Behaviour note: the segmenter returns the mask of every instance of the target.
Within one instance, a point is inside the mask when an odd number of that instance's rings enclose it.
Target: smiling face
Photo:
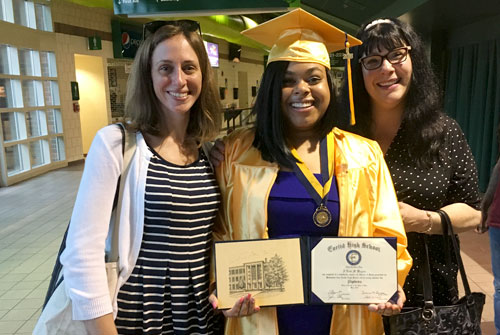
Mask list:
[[[365,88],[371,99],[372,104],[380,108],[393,109],[399,106],[404,108],[405,98],[409,90],[412,73],[412,61],[409,53],[406,60],[398,64],[392,64],[386,59],[383,60],[382,64],[379,68],[372,70],[367,70],[362,66],[362,70]],[[370,55],[380,55],[385,56],[391,51],[382,47],[373,51]]]
[[[328,84],[326,70],[324,66],[314,63],[306,63],[290,62],[285,73],[283,83],[281,105],[282,111],[286,124],[287,131],[290,135],[297,131],[301,132],[314,130],[318,122],[324,115],[330,103],[330,90]]]
[[[161,104],[165,116],[170,117],[186,116],[200,95],[202,84],[202,74],[198,58],[194,50],[186,39],[181,33],[159,43],[152,54],[151,61],[151,75],[155,94]]]

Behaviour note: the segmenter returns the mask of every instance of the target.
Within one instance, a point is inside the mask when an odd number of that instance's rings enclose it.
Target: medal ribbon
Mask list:
[[[301,183],[306,189],[318,206],[326,201],[330,190],[334,175],[333,163],[334,159],[334,148],[333,133],[329,133],[326,137],[321,140],[320,145],[320,155],[321,173],[324,186],[322,186],[314,175],[302,161],[295,148],[291,148],[291,153],[299,162],[293,161],[293,168],[294,172]]]

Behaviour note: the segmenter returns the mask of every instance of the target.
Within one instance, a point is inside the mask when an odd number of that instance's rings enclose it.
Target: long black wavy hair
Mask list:
[[[252,112],[256,114],[256,127],[255,138],[253,144],[261,153],[264,160],[271,162],[276,162],[281,166],[292,168],[290,159],[295,160],[288,147],[286,139],[285,128],[285,122],[281,108],[281,101],[284,76],[289,64],[289,61],[276,61],[269,64],[263,74],[257,97]],[[317,122],[318,126],[317,131],[318,137],[322,138],[328,134],[336,124],[337,114],[336,102],[333,83],[329,69],[326,69],[327,80],[330,93],[330,103],[322,119]]]
[[[427,56],[422,40],[411,26],[395,18],[384,18],[362,26],[356,36],[363,44],[353,48],[354,57],[351,63],[352,69],[353,91],[356,116],[356,123],[354,127],[348,126],[344,116],[343,128],[373,139],[372,125],[371,102],[370,97],[364,86],[362,66],[359,62],[360,58],[382,48],[389,50],[404,46],[411,46],[410,57],[413,69],[402,122],[405,132],[407,143],[412,143],[408,147],[409,154],[417,163],[421,167],[429,167],[432,161],[441,159],[439,149],[444,139],[444,122],[441,109],[441,91]],[[343,111],[347,111],[349,104],[347,82],[346,78],[342,87],[340,99]]]

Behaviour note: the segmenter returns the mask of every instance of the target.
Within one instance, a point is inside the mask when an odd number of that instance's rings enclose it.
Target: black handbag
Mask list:
[[[461,257],[457,239],[455,235],[448,215],[444,211],[438,210],[443,227],[443,234],[450,233],[453,245],[454,253],[457,260],[462,280],[464,286],[465,296],[458,300],[455,304],[446,306],[434,306],[432,295],[432,287],[427,246],[427,238],[425,245],[425,257],[421,271],[423,282],[424,305],[421,307],[404,307],[400,314],[388,317],[384,317],[384,322],[386,330],[386,334],[393,335],[426,335],[430,334],[477,335],[481,335],[481,330],[480,326],[482,310],[485,302],[485,296],[483,293],[471,292]]]

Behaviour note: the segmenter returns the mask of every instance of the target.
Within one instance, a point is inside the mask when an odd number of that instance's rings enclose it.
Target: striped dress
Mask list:
[[[208,301],[208,293],[212,226],[220,200],[219,189],[206,157],[201,149],[197,162],[184,166],[180,166],[167,162],[151,149],[153,153],[148,169],[146,184],[144,233],[141,247],[137,262],[129,279],[120,289],[118,296],[118,313],[115,322],[119,334],[212,334],[212,309]]]

